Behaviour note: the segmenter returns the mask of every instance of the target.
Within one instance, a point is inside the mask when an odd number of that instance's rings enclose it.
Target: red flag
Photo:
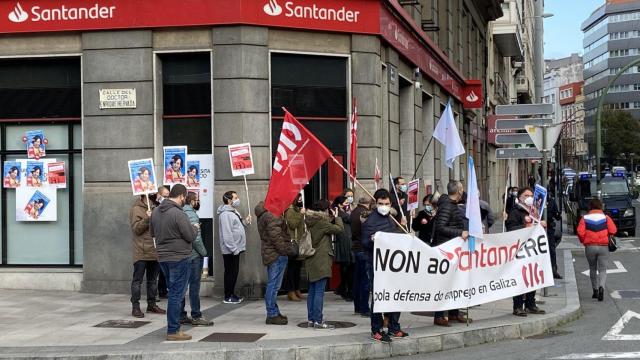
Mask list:
[[[379,167],[378,163],[378,159],[376,156],[374,172],[374,177],[375,189],[377,190],[382,187],[382,174]]]
[[[351,156],[350,161],[350,174],[351,178],[355,179],[357,171],[357,125],[358,119],[356,98],[353,98],[353,109],[351,119],[351,145],[350,152]]]
[[[317,138],[296,120],[294,116],[285,110],[285,116],[276,155],[273,166],[271,178],[265,202],[265,208],[276,216],[280,216],[288,207],[300,191],[308,182],[311,177],[317,172],[320,167],[332,154]]]

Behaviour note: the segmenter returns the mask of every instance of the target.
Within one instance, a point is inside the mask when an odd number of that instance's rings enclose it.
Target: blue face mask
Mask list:
[[[405,192],[407,192],[407,185],[400,185],[400,191]]]
[[[433,211],[433,207],[430,205],[425,205],[425,211],[429,213],[431,213]]]

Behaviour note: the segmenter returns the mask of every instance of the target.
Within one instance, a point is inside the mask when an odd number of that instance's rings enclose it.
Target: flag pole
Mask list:
[[[251,208],[250,203],[248,186],[247,181],[246,174],[243,174],[244,181],[246,193],[247,195],[247,201],[248,211],[248,215],[251,216]]]
[[[355,178],[351,175],[347,169],[343,166],[341,162],[336,159],[333,155],[331,155],[331,159],[351,178],[353,178],[354,183],[360,187],[371,199],[375,199],[373,195]],[[403,225],[402,225],[392,216],[389,217],[396,223],[394,224],[398,225],[404,232],[404,233],[409,234]]]
[[[417,166],[413,176],[412,179],[412,180],[416,178],[417,173],[430,146],[433,140],[433,136],[432,136],[429,141],[426,148],[423,153]]]

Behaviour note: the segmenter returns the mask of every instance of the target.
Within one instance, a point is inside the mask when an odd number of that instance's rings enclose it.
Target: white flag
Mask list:
[[[433,137],[439,141],[445,148],[445,159],[448,167],[453,169],[453,163],[456,157],[465,153],[464,147],[461,141],[449,101],[434,131]]]
[[[477,184],[477,179],[475,170],[473,157],[469,156],[468,161],[467,195],[466,211],[465,216],[469,221],[469,236],[480,239],[484,237],[483,232],[483,228],[481,216],[479,192]]]

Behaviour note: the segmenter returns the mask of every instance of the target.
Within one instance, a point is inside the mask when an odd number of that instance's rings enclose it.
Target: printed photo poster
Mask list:
[[[16,221],[36,222],[51,221],[57,221],[57,190],[54,188],[46,188],[36,189],[32,188],[22,187],[17,189],[16,190]]]
[[[3,180],[3,186],[6,188],[17,188],[21,186],[22,172],[23,167],[22,162],[18,161],[4,161]]]
[[[49,186],[55,188],[67,188],[65,166],[65,162],[61,161],[54,161],[52,162],[46,162],[46,180]]]
[[[229,155],[232,173],[232,176],[244,176],[254,174],[255,172],[252,156],[251,146],[250,143],[245,143],[241,144],[237,144],[228,146]]]
[[[29,160],[26,164],[26,175],[25,173],[26,181],[26,186],[29,187],[39,187],[37,188],[43,187],[46,179],[44,172],[45,172],[44,163],[43,161],[33,161]]]
[[[408,196],[408,202],[407,209],[410,211],[418,208],[419,204],[419,179],[411,180],[408,184],[407,192]]]
[[[186,179],[186,168],[187,150],[187,146],[171,146],[163,148],[164,152],[163,160],[164,158],[164,170],[163,185],[171,185],[179,183],[185,183]]]
[[[214,169],[213,156],[210,154],[206,154],[202,155],[189,155],[187,162],[199,162],[199,189],[189,189],[190,192],[194,192],[198,195],[200,202],[200,209],[196,212],[201,219],[206,218],[213,218],[215,201],[214,196]]]
[[[25,141],[27,153],[29,159],[34,159],[38,160],[41,158],[46,156],[46,147],[45,149],[46,142],[43,130],[34,130],[30,131],[27,131],[23,139]]]
[[[531,216],[535,218],[539,221],[543,218],[542,217],[546,203],[547,193],[547,189],[540,185],[536,185],[534,191],[534,204],[531,212]]]
[[[200,188],[200,162],[196,160],[192,160],[192,156],[188,156],[187,160],[186,187],[191,190]]]
[[[153,162],[152,158],[147,159],[133,160],[128,161],[128,165],[132,190],[134,196],[155,193],[157,192],[157,184],[154,171]]]

